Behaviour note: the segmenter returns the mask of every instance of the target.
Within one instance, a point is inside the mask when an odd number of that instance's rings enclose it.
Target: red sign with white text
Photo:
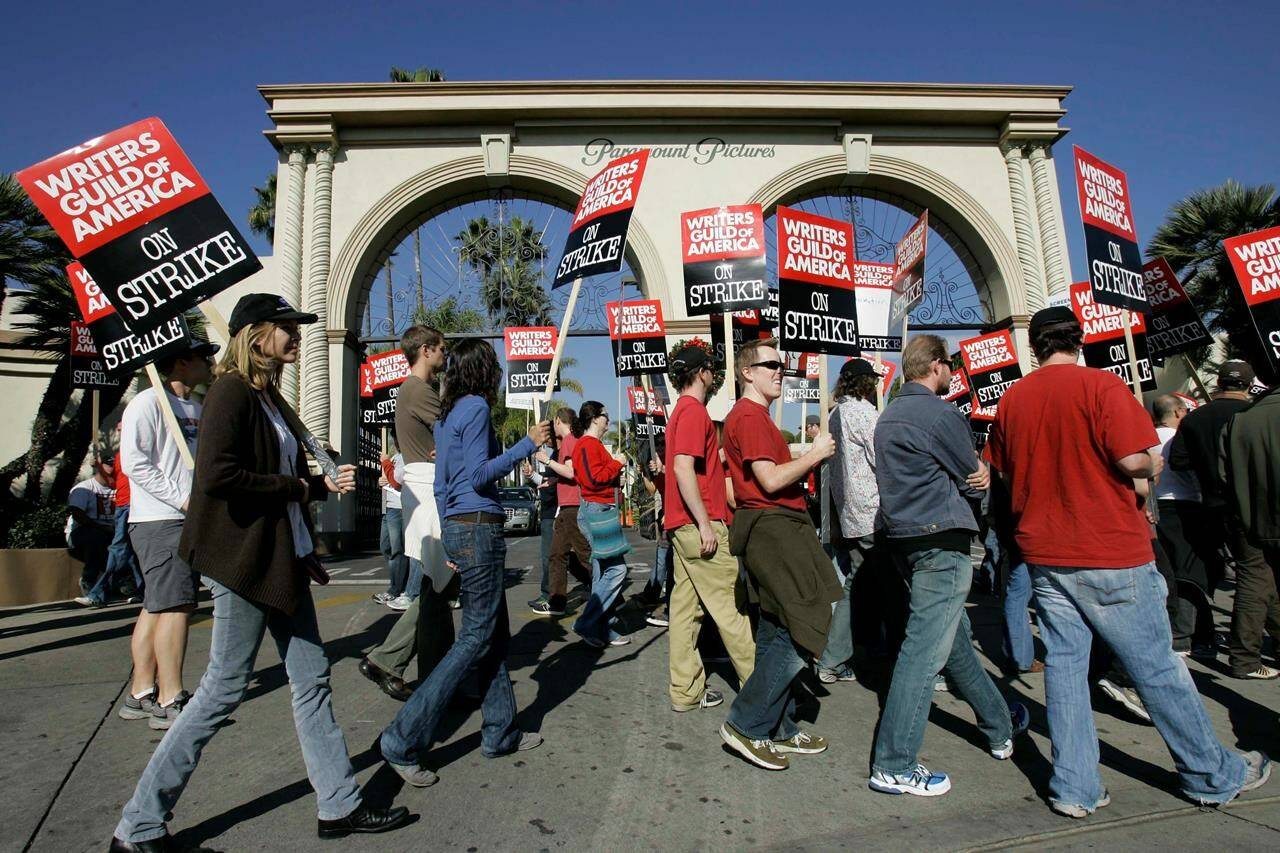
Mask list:
[[[1131,201],[1125,173],[1117,168],[1099,159],[1078,146],[1075,146],[1076,183],[1083,222],[1133,242],[1137,241],[1131,206]]]
[[[402,350],[394,350],[369,356],[366,361],[371,373],[371,386],[374,391],[400,385],[411,373],[409,364]]]
[[[16,178],[76,258],[211,191],[159,118],[149,118],[93,139],[17,173]]]
[[[1242,294],[1248,305],[1255,306],[1280,298],[1280,227],[1278,227],[1226,239],[1223,244],[1242,290]]]
[[[1101,342],[1124,336],[1122,313],[1124,309],[1098,303],[1094,300],[1089,281],[1073,283],[1070,289],[1072,310],[1081,324],[1083,332],[1083,343],[1088,344]],[[1138,335],[1147,333],[1144,315],[1139,312],[1129,311],[1132,334]]]
[[[778,250],[778,278],[798,281],[844,289],[853,289],[852,267],[854,250],[853,228],[851,224],[779,205],[777,209]]]
[[[600,172],[589,181],[577,206],[571,226],[572,230],[608,214],[633,208],[643,178],[650,152],[645,149],[612,161]]]

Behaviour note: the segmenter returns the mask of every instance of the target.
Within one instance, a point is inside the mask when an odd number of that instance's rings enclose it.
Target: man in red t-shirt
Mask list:
[[[669,418],[666,431],[664,507],[664,529],[669,532],[674,556],[674,583],[669,603],[670,681],[669,690],[672,709],[679,712],[716,706],[724,702],[721,692],[706,689],[705,670],[696,646],[704,614],[711,615],[741,683],[745,683],[754,668],[755,646],[748,617],[740,606],[738,562],[729,550],[727,522],[730,518],[717,433],[703,403],[714,378],[714,365],[708,352],[694,345],[682,349],[669,364],[670,379],[680,395]]]
[[[574,478],[572,456],[578,440],[571,432],[571,425],[576,415],[570,408],[563,407],[558,410],[553,425],[557,441],[556,460],[549,459],[545,450],[541,450],[534,456],[557,476],[557,506],[549,555],[549,593],[546,601],[536,601],[530,605],[535,614],[551,616],[563,616],[566,610],[568,574],[571,570],[575,578],[583,583],[590,584],[591,549],[579,528],[577,519],[581,500],[577,483]]]
[[[783,364],[774,339],[749,341],[737,354],[735,368],[743,392],[726,419],[724,433],[726,459],[737,505],[731,538],[733,551],[742,557],[760,603],[757,667],[741,688],[719,733],[726,744],[750,762],[765,769],[782,770],[789,765],[788,753],[816,754],[828,748],[824,738],[802,731],[796,721],[792,684],[805,665],[799,652],[802,648],[815,658],[825,649],[832,605],[843,596],[833,565],[821,546],[806,507],[804,479],[834,452],[834,441],[828,433],[814,434],[810,450],[793,460],[789,446],[769,415],[769,406],[781,396]]]
[[[1001,399],[988,444],[992,462],[1009,484],[1016,541],[1031,569],[1046,656],[1045,676],[1049,731],[1054,745],[1050,803],[1055,812],[1080,818],[1111,802],[1098,769],[1098,746],[1089,703],[1088,665],[1093,634],[1110,647],[1129,675],[1178,766],[1184,795],[1201,804],[1220,804],[1267,781],[1271,763],[1261,752],[1237,753],[1218,742],[1188,669],[1172,650],[1171,631],[1165,607],[1166,585],[1155,566],[1149,526],[1138,507],[1133,480],[1155,477],[1161,467],[1157,437],[1149,417],[1122,380],[1107,372],[1077,365],[1083,330],[1069,307],[1052,307],[1037,312],[1030,321],[1030,339],[1041,367],[1012,385]]]

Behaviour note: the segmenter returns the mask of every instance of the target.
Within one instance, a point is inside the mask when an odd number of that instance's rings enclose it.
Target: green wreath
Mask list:
[[[725,380],[725,371],[716,358],[713,347],[705,340],[698,337],[686,339],[679,339],[668,353],[668,364],[672,362],[680,351],[691,345],[705,350],[712,362],[713,381],[707,393],[708,400],[714,396],[722,386]],[[672,385],[676,386],[673,378]]]

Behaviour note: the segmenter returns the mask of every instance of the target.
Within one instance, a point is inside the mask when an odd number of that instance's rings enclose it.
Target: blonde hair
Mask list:
[[[747,381],[745,377],[744,371],[754,365],[760,350],[766,348],[777,348],[778,340],[775,336],[767,339],[753,339],[746,342],[738,352],[735,359],[735,368],[736,378],[739,385],[745,385]]]
[[[901,358],[902,372],[904,381],[912,381],[921,379],[928,375],[933,361],[939,360],[950,364],[950,357],[944,340],[940,336],[929,334],[921,334],[913,337],[903,349]]]
[[[265,320],[240,329],[230,341],[214,371],[215,376],[234,374],[242,378],[255,390],[262,391],[269,385],[277,385],[283,368],[283,363],[266,356],[255,346],[276,330],[278,324]]]

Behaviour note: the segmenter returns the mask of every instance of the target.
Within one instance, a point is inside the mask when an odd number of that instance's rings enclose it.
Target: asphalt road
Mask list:
[[[429,761],[441,782],[425,790],[406,789],[382,766],[372,744],[399,706],[359,675],[356,663],[388,631],[395,615],[369,598],[386,580],[376,557],[334,564],[335,584],[313,590],[332,668],[335,705],[359,777],[370,801],[403,803],[419,816],[416,824],[395,833],[322,843],[314,835],[315,806],[293,730],[286,679],[273,643],[264,643],[247,699],[207,748],[169,826],[184,845],[216,850],[444,850],[479,851],[724,850],[941,849],[1273,849],[1280,844],[1280,779],[1221,810],[1197,809],[1179,796],[1169,754],[1153,728],[1138,724],[1105,699],[1094,699],[1104,774],[1114,805],[1083,822],[1057,817],[1044,804],[1050,759],[1040,676],[998,677],[1005,693],[1032,708],[1032,729],[1009,763],[987,757],[967,706],[953,695],[937,693],[921,760],[952,775],[954,791],[934,800],[876,795],[865,788],[871,741],[879,706],[878,692],[863,684],[807,685],[803,714],[833,745],[823,756],[798,756],[783,774],[755,770],[725,750],[715,733],[728,706],[689,714],[671,713],[666,699],[666,630],[645,626],[638,610],[627,610],[633,644],[597,652],[573,640],[567,619],[537,618],[524,604],[537,593],[537,537],[509,539],[509,599],[513,640],[510,662],[522,727],[546,735],[542,749],[489,761],[480,755],[477,706],[460,702],[447,716]],[[128,644],[135,606],[86,611],[66,604],[0,612],[0,726],[9,748],[0,766],[0,850],[72,851],[105,849],[116,819],[160,734],[114,714],[130,670]],[[1219,734],[1228,744],[1280,753],[1276,711],[1279,685],[1231,680],[1223,662],[1190,665]],[[980,648],[999,659],[999,615],[994,598],[975,596],[969,609]],[[207,659],[211,622],[205,601],[193,625],[187,662],[188,688],[194,688]],[[632,580],[644,582],[653,547],[645,542],[632,556]],[[733,693],[731,672],[712,665],[711,685]],[[1219,593],[1217,605],[1229,609],[1229,596]]]

